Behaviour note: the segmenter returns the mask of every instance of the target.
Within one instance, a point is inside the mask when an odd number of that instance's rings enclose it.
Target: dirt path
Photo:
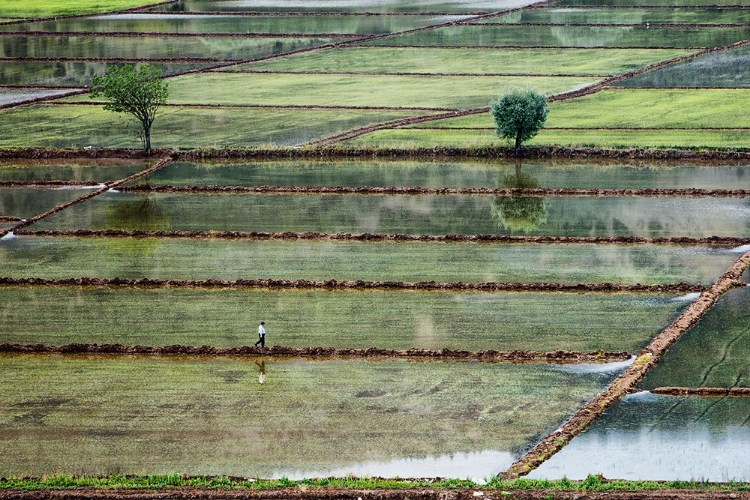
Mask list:
[[[281,346],[265,347],[246,346],[232,347],[197,346],[181,345],[155,346],[108,344],[78,344],[56,345],[32,344],[0,344],[0,353],[81,354],[120,354],[210,356],[259,356],[333,358],[395,358],[493,362],[570,364],[575,363],[603,363],[625,361],[631,357],[626,351],[614,352],[597,351],[585,352],[562,350],[548,352],[524,350],[504,351],[489,350],[471,351],[446,349],[434,350],[413,348],[404,350],[384,349],[374,347],[363,349],[320,347],[310,347],[298,348]]]

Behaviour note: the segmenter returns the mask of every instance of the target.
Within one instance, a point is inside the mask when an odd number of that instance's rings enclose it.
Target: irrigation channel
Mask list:
[[[600,167],[573,161],[554,164],[441,160],[437,163],[310,160],[196,164],[165,156],[115,180],[105,174],[118,162],[69,159],[0,163],[7,193],[31,188],[40,193],[84,188],[84,193],[35,215],[25,210],[9,217],[0,242],[2,313],[9,329],[1,344],[5,382],[14,387],[4,415],[9,453],[0,465],[5,474],[41,475],[75,462],[77,472],[101,473],[101,464],[118,469],[266,477],[357,474],[435,476],[523,475],[538,468],[604,417],[610,407],[620,408],[681,336],[698,327],[716,302],[746,289],[742,276],[750,262],[746,236],[693,236],[701,217],[666,236],[545,236],[545,220],[540,220],[541,235],[461,235],[224,232],[211,228],[213,196],[246,204],[253,198],[287,196],[287,192],[355,199],[382,196],[400,210],[424,212],[423,197],[511,200],[536,206],[548,197],[583,199],[746,200],[745,191],[727,188],[746,167],[617,164]],[[601,254],[592,265],[611,251],[621,266],[631,247],[639,259],[610,274],[612,280],[569,281],[551,269],[541,270],[546,281],[528,281],[520,271],[505,281],[480,279],[489,272],[481,260],[452,272],[441,257],[430,265],[430,252],[503,252],[531,245],[573,256],[585,249]],[[411,251],[444,280],[402,280],[393,260],[340,265],[340,279],[248,277],[244,256],[214,275],[211,252],[220,260],[231,244],[237,257],[247,248],[266,272],[280,271],[277,248],[258,252],[267,242],[293,250],[307,244],[328,246],[319,258],[305,249],[311,272],[333,273],[337,247],[391,245],[382,256]],[[716,396],[742,399],[748,393],[741,376],[729,387],[707,375],[693,384],[652,386],[654,397],[687,401]],[[208,195],[198,213],[206,230],[171,230],[183,211],[154,196],[193,196]],[[497,178],[527,175],[536,171],[546,186],[530,189],[492,187]],[[253,328],[263,310],[271,333],[268,347],[252,346]],[[146,436],[161,466],[129,447]],[[207,469],[176,450],[176,438],[190,445]],[[106,411],[90,412],[113,407],[145,423],[134,426]],[[186,249],[210,245],[191,258],[169,249],[183,241]],[[724,352],[708,372],[731,368],[733,356]],[[119,450],[115,462],[96,451],[105,435],[108,448]],[[387,179],[412,177],[415,186],[389,187]],[[317,210],[320,228],[335,227],[324,211]],[[370,185],[347,185],[346,178],[360,181],[364,168]],[[262,425],[259,411],[273,419],[275,429]],[[62,426],[56,437],[44,430],[55,421]],[[668,279],[663,267],[667,263],[682,280]],[[284,171],[284,187],[266,183]],[[170,265],[194,269],[187,274],[173,274]],[[293,416],[316,415],[313,427]],[[29,452],[42,442],[48,458]],[[75,434],[80,443],[72,450],[64,441]],[[68,182],[85,173],[95,183]],[[162,247],[173,264],[158,264]],[[55,380],[44,388],[27,386],[39,380]],[[627,180],[628,189],[601,187]],[[211,411],[197,410],[197,393]],[[643,251],[673,256],[644,259]],[[88,397],[75,396],[76,387],[87,387]],[[728,349],[743,337],[742,326],[730,343]],[[198,178],[220,180],[221,184],[201,184]],[[567,469],[553,463],[551,476]],[[358,428],[344,424],[357,414]],[[80,411],[91,415],[74,425]],[[380,278],[363,281],[356,272]]]
[[[750,221],[747,152],[583,148],[545,145],[528,149],[528,162],[498,160],[508,152],[489,142],[470,148],[435,138],[489,134],[486,104],[503,84],[533,81],[564,116],[570,101],[598,110],[598,98],[630,111],[633,92],[657,100],[665,93],[715,107],[725,95],[740,101],[733,64],[748,52],[747,6],[575,5],[584,1],[520,2],[502,10],[482,2],[363,3],[266,7],[259,3],[182,0],[104,15],[3,22],[0,31],[4,114],[30,148],[0,151],[0,357],[4,404],[0,411],[0,476],[132,473],[277,478],[357,476],[582,478],[595,473],[625,479],[747,481],[750,408],[746,362]],[[165,149],[143,162],[113,148],[128,144],[84,95],[91,75],[122,62],[152,62],[165,71],[173,92],[162,131]],[[654,103],[648,116],[551,124],[548,137],[582,134],[682,134],[702,140],[737,141],[750,127],[743,117],[674,120]],[[708,61],[717,69],[693,91],[690,68]],[[253,345],[258,321],[268,324],[268,346]],[[63,132],[22,128],[40,122],[66,124]],[[222,149],[226,146],[270,144],[296,148]],[[361,493],[362,498],[390,498],[388,491]],[[113,130],[111,137],[92,137],[91,129]],[[86,115],[79,127],[62,116]],[[433,498],[425,491],[408,493],[409,498]],[[650,457],[632,465],[647,447]]]

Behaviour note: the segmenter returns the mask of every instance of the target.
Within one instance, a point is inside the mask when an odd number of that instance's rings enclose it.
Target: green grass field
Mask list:
[[[225,71],[243,70],[284,71],[299,73],[311,72],[398,73],[465,73],[469,74],[484,73],[500,73],[542,75],[566,74],[599,75],[617,74],[689,53],[685,50],[635,49],[622,50],[618,49],[482,49],[460,48],[419,48],[399,47],[389,48],[367,47],[352,47],[313,52],[250,64],[227,67]]]
[[[351,128],[411,116],[414,112],[375,110],[319,110],[230,108],[191,108],[169,107],[160,110],[152,128],[152,144],[156,147],[198,148],[277,145],[282,146],[301,144],[317,138],[345,131]],[[141,148],[132,119],[126,116],[105,111],[99,106],[67,105],[15,107],[4,112],[5,119],[0,121],[0,147],[50,147],[63,148],[92,146],[106,148]]]
[[[617,294],[403,292],[371,291],[229,290],[166,290],[87,288],[82,289],[2,287],[0,291],[0,309],[7,331],[2,342],[52,344],[85,343],[137,345],[208,345],[222,347],[250,345],[257,340],[254,327],[263,318],[269,330],[267,344],[296,347],[379,348],[398,349],[529,350],[638,351],[671,321],[687,303],[667,296]]]
[[[594,283],[602,282],[655,284],[683,282],[711,284],[736,260],[738,254],[705,247],[602,245],[512,245],[396,243],[309,241],[255,241],[110,238],[46,238],[21,236],[15,239],[0,242],[0,263],[3,276],[52,278],[95,277],[202,279],[213,278],[229,280],[246,278],[426,281]]]
[[[598,393],[612,377],[611,373],[577,373],[554,366],[498,364],[386,361],[317,361],[252,358],[224,359],[170,357],[154,358],[93,356],[56,356],[2,355],[0,381],[6,389],[0,417],[3,426],[0,471],[2,477],[53,473],[97,474],[181,471],[196,475],[225,474],[245,477],[326,476],[339,469],[350,469],[364,461],[388,462],[412,456],[438,457],[451,454],[499,450],[489,469],[456,471],[450,476],[491,476],[511,463],[515,454],[539,435],[553,429],[581,404]],[[264,385],[258,382],[261,366],[265,375]]]
[[[4,0],[0,5],[0,17],[15,18],[32,18],[51,17],[111,11],[146,5],[149,1],[139,0],[36,0],[32,2],[25,0]]]
[[[278,75],[252,74],[211,73],[203,75],[190,75],[170,80],[170,102],[177,104],[187,103],[289,105],[304,106],[368,106],[447,108],[457,109],[484,107],[500,93],[504,87],[525,84],[532,85],[539,91],[549,94],[577,88],[595,82],[592,78],[516,77],[449,76],[439,77],[389,75],[329,75],[303,74],[285,78]],[[456,92],[457,87],[463,91]]]

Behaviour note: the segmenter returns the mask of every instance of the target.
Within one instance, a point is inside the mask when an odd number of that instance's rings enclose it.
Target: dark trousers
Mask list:
[[[261,347],[265,347],[265,335],[261,335],[263,336],[259,336],[259,340],[253,345],[257,346],[259,343]]]

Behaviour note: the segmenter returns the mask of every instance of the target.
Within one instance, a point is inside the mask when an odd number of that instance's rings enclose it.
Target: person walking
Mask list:
[[[258,346],[259,343],[261,347],[265,347],[265,338],[266,332],[263,321],[261,321],[259,326],[258,328],[258,332],[259,340],[253,345]]]

